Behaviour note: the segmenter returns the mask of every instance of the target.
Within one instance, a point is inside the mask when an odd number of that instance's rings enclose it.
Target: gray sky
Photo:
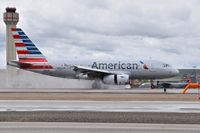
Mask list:
[[[200,49],[200,0],[1,0],[0,5],[0,18],[3,18],[3,12],[5,12],[5,7],[10,6],[15,6],[20,16],[20,20],[17,26],[24,30],[31,40],[35,43],[48,59],[53,60],[61,60],[83,58],[87,59],[91,58],[100,59],[104,58],[111,59],[145,59],[153,59],[167,62],[177,67],[185,67],[200,66],[200,61],[199,57]],[[5,25],[2,19],[0,22],[0,68],[5,67]]]

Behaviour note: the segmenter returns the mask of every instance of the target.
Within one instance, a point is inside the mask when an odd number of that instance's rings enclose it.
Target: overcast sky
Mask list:
[[[52,60],[81,59],[83,58],[88,59],[92,58],[101,59],[105,58],[110,59],[122,59],[126,60],[143,59],[151,59],[163,61],[171,64],[176,67],[185,67],[200,66],[200,0],[0,0],[0,18],[3,19],[3,12],[5,12],[5,7],[10,6],[15,6],[20,16],[20,20],[17,26],[24,30],[31,40],[35,43],[48,59]],[[5,25],[2,19],[0,22],[0,65],[1,68],[5,66]]]

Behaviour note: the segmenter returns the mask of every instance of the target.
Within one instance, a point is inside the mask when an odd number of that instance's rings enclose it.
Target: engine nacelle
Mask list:
[[[117,75],[109,75],[104,77],[103,79],[103,83],[113,85],[124,85],[129,84],[129,75],[124,74],[121,74]]]

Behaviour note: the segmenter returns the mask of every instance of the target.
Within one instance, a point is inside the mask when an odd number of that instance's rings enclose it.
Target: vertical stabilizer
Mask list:
[[[13,28],[11,29],[14,42],[15,48],[16,46],[16,51],[18,59],[17,61],[20,66],[20,68],[25,69],[29,69],[33,70],[38,69],[51,69],[53,68],[49,63],[45,56],[42,53],[34,44],[29,38],[22,30],[23,29],[17,28]]]

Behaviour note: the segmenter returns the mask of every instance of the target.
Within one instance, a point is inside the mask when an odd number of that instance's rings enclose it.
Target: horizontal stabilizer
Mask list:
[[[25,63],[14,60],[15,61],[12,61],[8,62],[8,65],[20,68],[27,66],[27,67],[32,65],[28,63]]]

